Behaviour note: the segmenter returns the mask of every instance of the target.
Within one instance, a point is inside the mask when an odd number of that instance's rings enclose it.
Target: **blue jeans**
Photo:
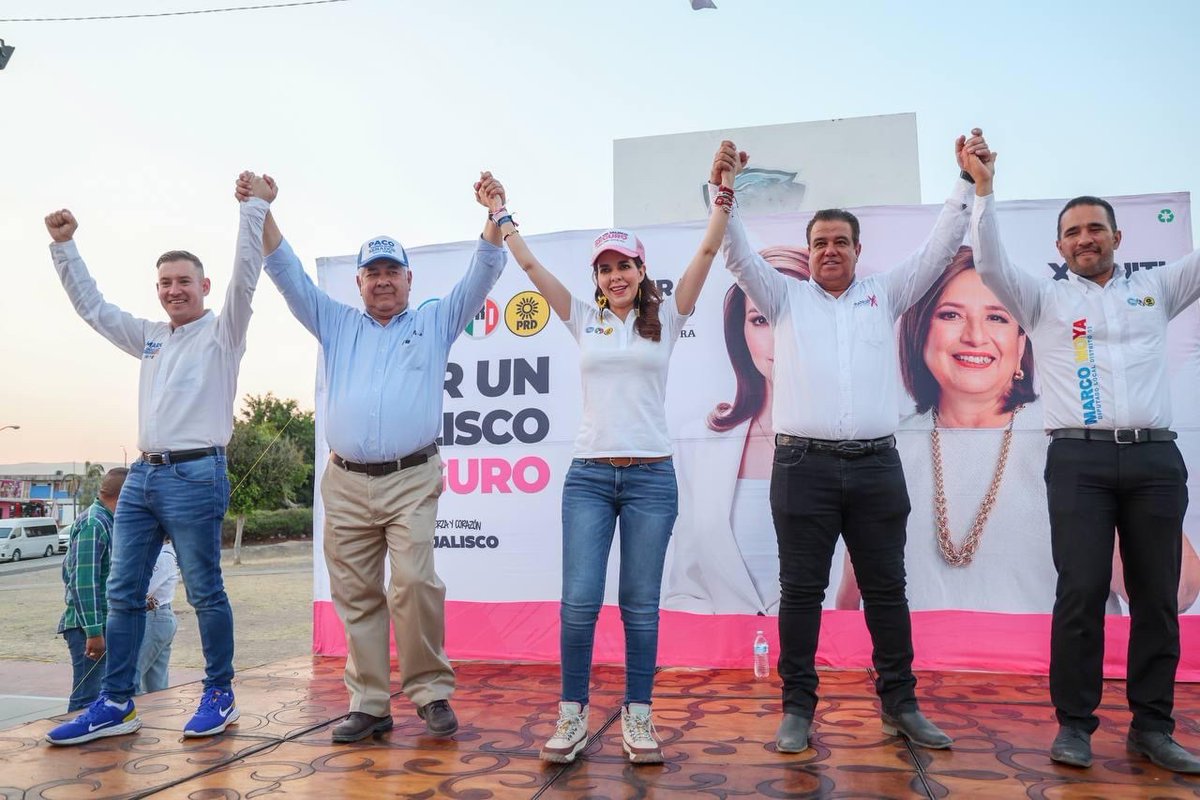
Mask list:
[[[160,691],[169,687],[169,663],[172,643],[177,629],[177,621],[170,602],[146,612],[146,628],[137,663],[137,675],[135,679],[138,694]]]
[[[75,627],[63,630],[62,634],[67,643],[73,668],[72,688],[67,711],[72,712],[90,705],[99,695],[104,669],[99,663],[105,656],[97,660],[90,659],[85,654],[85,647],[87,636],[83,629]]]
[[[219,455],[180,463],[152,466],[139,459],[131,467],[119,498],[114,521],[112,565],[107,586],[109,612],[107,622],[108,663],[101,690],[114,702],[123,702],[134,695],[137,662],[146,624],[146,598],[149,581],[165,535],[172,538],[189,604],[195,609],[206,666],[205,689],[230,690],[233,676],[233,615],[224,587],[220,566],[220,532],[229,497],[229,483],[225,456]]]
[[[625,634],[626,654],[626,703],[650,703],[657,655],[660,592],[666,552],[678,509],[678,495],[674,467],[670,460],[627,467],[613,467],[606,460],[574,459],[566,477],[563,492],[563,580],[560,616],[561,624],[562,700],[587,704],[595,627],[604,596],[606,568],[616,523],[620,521],[619,605]]]

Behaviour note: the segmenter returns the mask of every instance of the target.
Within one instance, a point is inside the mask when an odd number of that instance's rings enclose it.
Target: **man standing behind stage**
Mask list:
[[[67,552],[62,563],[62,576],[65,588],[66,608],[60,619],[58,630],[67,642],[73,665],[72,690],[66,711],[71,712],[90,705],[99,695],[103,669],[98,665],[106,650],[104,631],[107,614],[106,585],[111,562],[113,512],[128,469],[116,468],[108,471],[102,479],[96,501],[71,525]]]
[[[349,654],[344,679],[351,696],[349,717],[332,731],[333,742],[352,742],[391,729],[388,622],[393,622],[404,694],[415,704],[431,736],[451,737],[459,723],[449,703],[456,681],[444,645],[444,586],[435,571],[433,541],[438,499],[442,491],[441,460],[435,443],[441,422],[444,374],[451,345],[483,304],[507,261],[498,226],[487,220],[468,272],[445,297],[414,309],[409,302],[413,277],[405,250],[396,240],[380,235],[361,246],[356,279],[365,311],[337,302],[316,287],[268,215],[264,239],[267,272],[285,298],[294,316],[320,341],[324,357],[328,442],[332,452],[320,486],[325,512],[324,547],[333,602],[346,631]],[[390,586],[384,591],[384,559],[391,569]],[[239,194],[249,191],[244,182],[239,182]]]
[[[950,263],[963,239],[969,217],[970,178],[963,172],[924,246],[891,271],[856,279],[855,269],[861,250],[858,219],[844,209],[819,210],[807,227],[811,281],[795,281],[774,270],[750,245],[738,214],[734,212],[726,238],[726,263],[740,286],[771,325],[775,340],[773,420],[777,440],[769,495],[779,549],[781,590],[779,672],[783,682],[783,717],[775,740],[780,752],[794,753],[806,750],[817,701],[815,661],[823,602],[836,540],[842,534],[858,577],[871,639],[884,731],[929,748],[949,748],[952,740],[921,714],[916,703],[910,618],[905,593],[904,555],[909,501],[894,434],[899,421],[899,380],[894,327],[898,317],[924,294]],[[981,131],[975,128],[969,140],[960,136],[954,146],[960,170],[972,150],[988,157]],[[718,154],[712,174],[719,176],[721,165],[741,171],[746,157],[729,147]]]
[[[146,623],[146,597],[151,573],[166,535],[174,541],[190,604],[195,608],[206,665],[203,693],[197,711],[183,729],[184,736],[208,736],[221,732],[239,716],[232,691],[234,639],[232,611],[224,588],[220,565],[220,532],[230,492],[224,451],[232,432],[234,395],[252,309],[251,303],[261,269],[262,224],[274,194],[273,186],[246,174],[254,196],[241,205],[235,267],[220,316],[204,308],[210,285],[199,259],[187,251],[168,251],[157,260],[157,294],[169,321],[155,322],[136,318],[103,299],[72,240],[78,224],[70,211],[61,210],[46,216],[54,265],[77,312],[93,328],[140,362],[138,458],[132,465],[116,506],[112,565],[108,583],[107,664],[100,695],[84,714],[45,735],[52,744],[65,745],[134,732],[142,726],[132,699],[138,655]]]
[[[1053,557],[1058,576],[1051,632],[1050,690],[1060,728],[1049,753],[1054,761],[1083,768],[1092,764],[1091,735],[1100,723],[1094,712],[1101,701],[1105,605],[1110,586],[1115,530],[1120,550],[1130,611],[1127,697],[1133,716],[1126,747],[1168,770],[1200,774],[1200,761],[1173,741],[1174,680],[1180,653],[1177,588],[1180,578],[1184,513],[1188,502],[1186,467],[1174,440],[1167,371],[1166,324],[1200,296],[1200,250],[1176,263],[1126,275],[1116,269],[1114,254],[1122,240],[1111,204],[1086,195],[1069,201],[1059,215],[1056,245],[1071,273],[1062,281],[1039,277],[1009,263],[1001,244],[992,189],[995,165],[970,159],[967,168],[976,179],[977,202],[970,229],[977,269],[984,282],[1014,314],[1031,339],[1043,390],[1045,427],[1051,437],[1045,469]]]

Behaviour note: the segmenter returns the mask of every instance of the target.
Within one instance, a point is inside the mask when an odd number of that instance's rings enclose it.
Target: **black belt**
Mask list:
[[[1107,442],[1121,444],[1133,444],[1151,442],[1165,442],[1177,439],[1177,433],[1169,429],[1153,429],[1131,428],[1105,429],[1073,429],[1057,429],[1050,431],[1049,435],[1053,440],[1062,439],[1072,439]]]
[[[345,460],[336,453],[332,453],[332,461],[338,466],[349,471],[360,473],[375,477],[388,475],[401,470],[425,464],[432,457],[439,452],[436,444],[431,444],[396,461],[373,463],[358,463]]]
[[[777,434],[775,438],[776,446],[785,446],[806,448],[814,452],[828,452],[844,458],[854,458],[868,455],[895,448],[895,436],[891,435],[875,439],[861,440],[825,440],[793,436],[785,434]]]
[[[144,462],[150,465],[164,465],[195,460],[212,456],[224,455],[225,451],[224,447],[215,446],[207,448],[153,452],[142,452],[141,457]]]

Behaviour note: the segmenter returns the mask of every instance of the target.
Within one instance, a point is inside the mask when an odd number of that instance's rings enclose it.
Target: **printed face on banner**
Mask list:
[[[853,243],[851,224],[840,220],[822,220],[814,223],[809,236],[809,261],[812,277],[821,287],[831,292],[844,291],[853,280],[858,257],[861,252],[861,243]]]
[[[744,330],[746,345],[755,368],[768,382],[772,381],[774,358],[774,344],[772,328],[766,318],[747,297]]]
[[[1102,277],[1113,271],[1114,254],[1121,242],[1121,232],[1111,227],[1106,210],[1102,206],[1090,205],[1078,205],[1066,211],[1061,218],[1061,233],[1056,246],[1072,272],[1086,278]]]
[[[945,415],[946,407],[961,403],[975,405],[982,399],[990,401],[989,406],[1000,407],[1009,393],[1025,349],[1026,337],[1009,311],[984,284],[973,268],[961,272],[946,285],[933,310],[924,350],[925,363],[940,389],[939,411]]]
[[[388,319],[402,312],[407,307],[412,281],[411,272],[396,262],[386,261],[376,261],[359,270],[356,279],[366,312],[376,319]]]

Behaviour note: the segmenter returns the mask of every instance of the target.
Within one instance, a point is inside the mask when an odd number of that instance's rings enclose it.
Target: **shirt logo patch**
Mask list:
[[[863,306],[878,307],[877,295],[872,294],[865,298],[854,303],[852,307],[857,308]]]
[[[1082,417],[1084,425],[1093,425],[1103,418],[1101,389],[1094,356],[1093,332],[1089,328],[1086,318],[1072,322],[1072,336],[1075,361],[1077,365],[1076,374],[1078,381]]]
[[[612,327],[589,326],[585,328],[585,333],[608,336],[612,334],[614,330]]]
[[[145,359],[154,359],[162,347],[163,342],[146,341],[142,357]]]
[[[1151,296],[1140,297],[1142,298],[1132,297],[1127,298],[1127,303],[1131,306],[1151,307],[1155,306],[1156,302],[1155,298]]]

